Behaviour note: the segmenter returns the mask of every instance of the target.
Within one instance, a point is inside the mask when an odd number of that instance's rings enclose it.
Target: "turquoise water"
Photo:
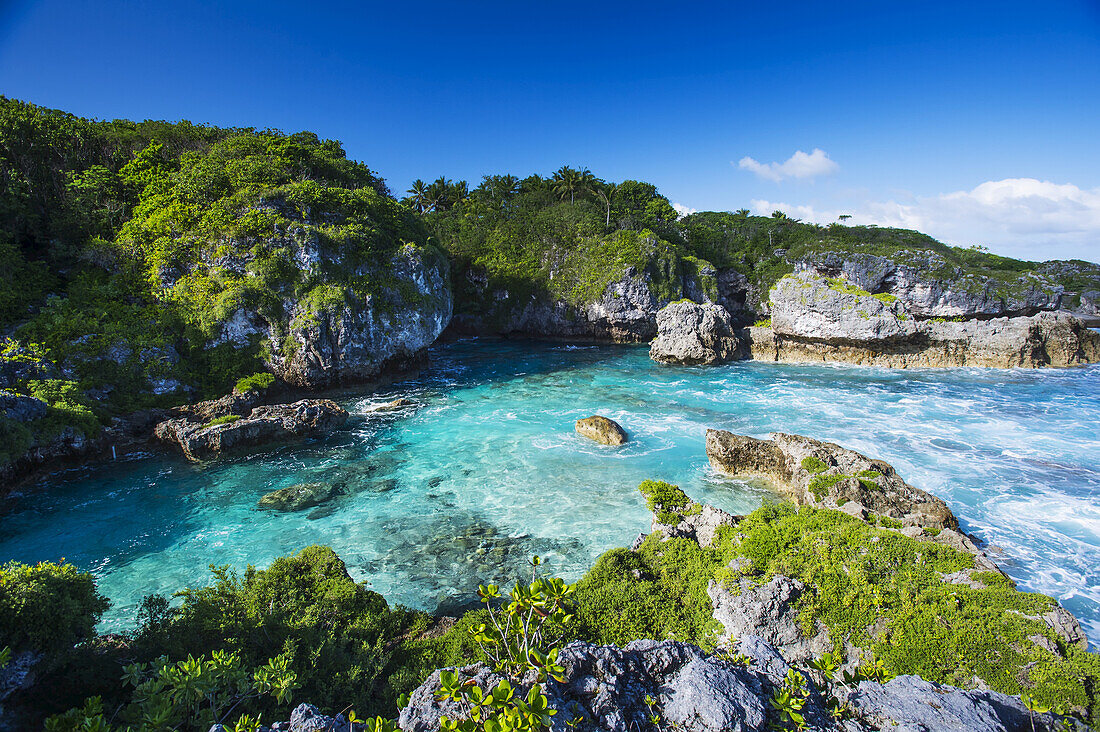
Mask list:
[[[893,370],[835,366],[740,363],[708,368],[666,367],[651,363],[644,348],[467,341],[434,348],[430,367],[416,377],[371,394],[346,395],[342,400],[353,416],[345,428],[320,441],[201,466],[162,456],[131,459],[58,475],[12,499],[0,521],[0,561],[66,558],[93,573],[114,604],[102,624],[104,631],[128,626],[142,596],[206,582],[209,564],[260,565],[313,543],[329,544],[345,559],[350,571],[392,601],[428,610],[452,610],[466,602],[479,582],[513,580],[534,552],[548,558],[550,570],[574,580],[607,548],[627,545],[650,524],[636,485],[647,477],[678,483],[693,497],[734,512],[748,512],[769,495],[766,487],[719,477],[709,468],[704,451],[704,428],[715,427],[758,436],[782,430],[831,440],[891,462],[908,481],[947,500],[969,530],[982,538],[1023,588],[1055,595],[1084,621],[1093,644],[1100,641],[1100,370]],[[330,504],[296,514],[258,510],[255,502],[266,492],[298,482],[339,481],[352,490]],[[622,449],[599,446],[573,434],[573,420],[597,412],[620,421],[632,438]],[[409,396],[419,407],[392,414],[369,414],[370,405],[399,396]]]

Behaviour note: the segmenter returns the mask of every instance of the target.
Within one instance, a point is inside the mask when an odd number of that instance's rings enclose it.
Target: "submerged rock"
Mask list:
[[[324,399],[306,399],[290,404],[260,406],[252,409],[248,416],[226,415],[205,423],[194,421],[192,416],[165,421],[156,426],[155,434],[160,440],[177,443],[188,459],[195,460],[210,458],[231,450],[275,444],[323,433],[342,425],[348,419],[348,413],[333,401]]]
[[[766,478],[784,495],[797,504],[842,509],[852,514],[864,510],[897,520],[903,524],[934,529],[957,529],[958,520],[942,500],[905,482],[888,463],[873,459],[835,444],[822,442],[798,435],[772,433],[769,440],[761,440],[720,430],[707,429],[706,450],[711,465],[727,474],[737,476],[757,476]]]
[[[624,444],[628,441],[627,432],[616,422],[603,416],[596,415],[577,420],[575,424],[575,431],[579,434],[602,444],[617,446]]]
[[[368,412],[380,412],[391,411],[411,406],[415,406],[415,402],[403,397],[391,401],[370,406],[365,410]]]
[[[339,488],[329,483],[301,483],[270,492],[259,499],[258,506],[262,508],[269,508],[286,512],[298,511],[317,506],[331,499],[340,493]]]
[[[650,357],[657,362],[688,365],[713,364],[743,357],[744,351],[739,340],[735,334],[729,313],[721,306],[709,303],[677,302],[664,307],[657,315],[658,333],[650,348]]]

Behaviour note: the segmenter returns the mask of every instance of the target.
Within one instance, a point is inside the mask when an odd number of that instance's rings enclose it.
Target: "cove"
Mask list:
[[[345,394],[341,402],[353,415],[346,427],[319,441],[199,466],[165,456],[129,459],[59,474],[10,498],[0,519],[0,557],[27,562],[64,557],[98,577],[100,590],[114,601],[100,628],[103,632],[131,626],[141,597],[207,583],[210,564],[261,565],[315,543],[332,545],[354,574],[392,602],[443,613],[459,610],[479,583],[514,581],[532,553],[545,557],[548,570],[573,581],[606,549],[627,545],[649,526],[649,514],[635,486],[648,477],[676,483],[695,499],[735,513],[746,513],[773,496],[766,486],[723,478],[711,470],[703,450],[707,426],[758,436],[778,430],[829,440],[891,462],[909,483],[944,498],[969,531],[990,544],[989,552],[1024,589],[1051,594],[1081,619],[1093,644],[1100,643],[1100,367],[1053,370],[925,369],[909,371],[843,366],[736,363],[715,367],[667,367],[650,362],[645,348],[502,341],[464,341],[435,346],[425,371],[374,394]],[[320,507],[294,514],[257,509],[256,500],[269,491],[302,482],[341,482],[348,494]],[[601,446],[574,435],[573,420],[596,413],[614,418],[630,433],[631,441],[621,449]],[[416,411],[370,415],[370,405],[404,395],[418,403]]]

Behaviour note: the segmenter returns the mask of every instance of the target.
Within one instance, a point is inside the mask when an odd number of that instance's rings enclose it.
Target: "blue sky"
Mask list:
[[[685,209],[781,208],[798,217],[826,222],[845,212],[858,221],[910,226],[957,244],[982,244],[1003,253],[1035,259],[1057,256],[1100,257],[1100,2],[1080,0],[1037,2],[697,3],[370,3],[28,1],[0,2],[0,93],[90,117],[163,118],[316,132],[343,141],[350,156],[367,162],[400,191],[416,177],[479,180],[484,173],[548,173],[562,164],[588,167],[606,180],[647,179]]]

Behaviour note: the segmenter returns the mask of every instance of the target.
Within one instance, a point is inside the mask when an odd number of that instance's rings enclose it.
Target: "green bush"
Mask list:
[[[235,414],[228,414],[213,419],[203,425],[204,427],[208,427],[232,423],[241,419],[241,415]]]
[[[808,472],[812,474],[816,474],[821,473],[828,469],[828,465],[820,459],[814,456],[808,456],[801,461],[801,467]]]
[[[76,644],[93,637],[95,624],[109,605],[108,600],[97,592],[92,574],[79,571],[73,564],[43,562],[33,565],[11,562],[0,566],[0,647],[9,646],[14,652],[33,651],[52,657],[64,653]]]
[[[234,388],[234,392],[243,394],[252,391],[263,392],[274,384],[275,380],[274,375],[268,372],[259,372],[238,380]]]

